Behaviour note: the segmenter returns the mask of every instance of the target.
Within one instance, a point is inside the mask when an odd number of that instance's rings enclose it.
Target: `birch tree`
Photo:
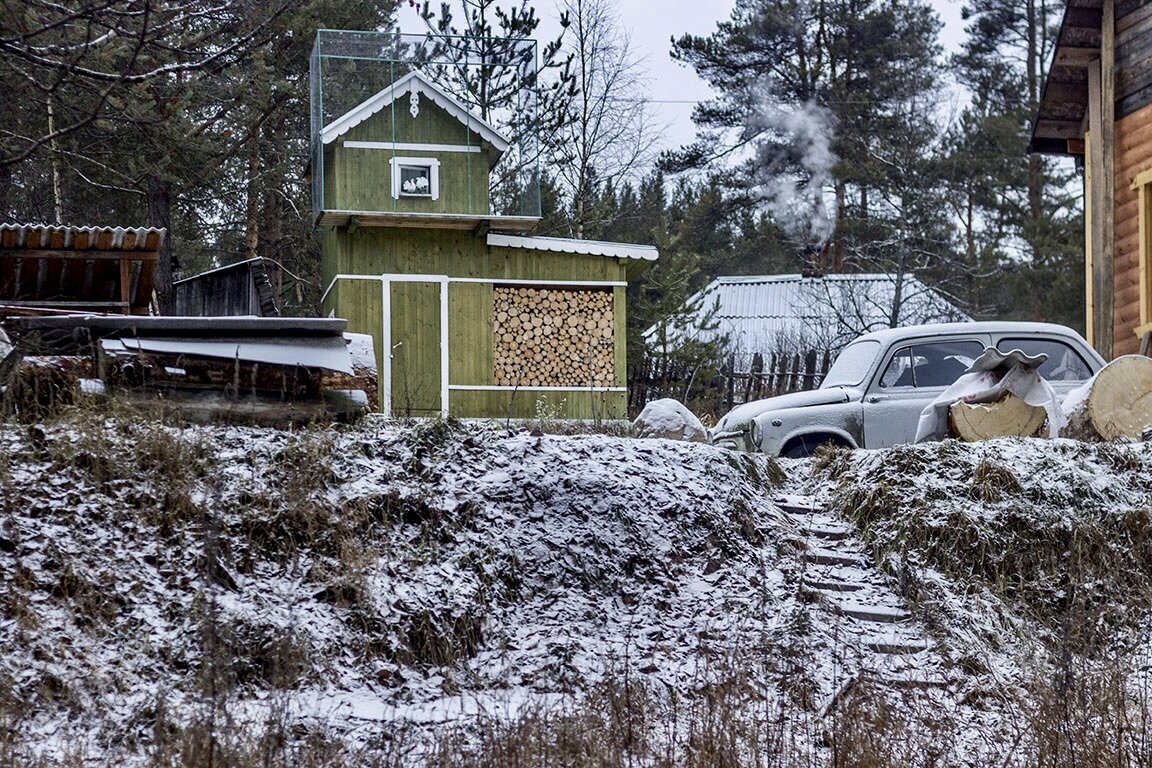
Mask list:
[[[556,130],[552,144],[553,167],[569,205],[570,236],[585,239],[590,223],[605,227],[607,222],[594,220],[604,212],[596,210],[597,185],[605,185],[610,189],[620,188],[654,159],[652,147],[659,134],[652,121],[645,97],[646,73],[634,55],[627,36],[621,29],[608,0],[563,0],[561,10],[568,22],[567,43],[575,89],[564,123]]]

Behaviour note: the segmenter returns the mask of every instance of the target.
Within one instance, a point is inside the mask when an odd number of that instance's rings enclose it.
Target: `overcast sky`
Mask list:
[[[629,35],[633,49],[648,71],[650,80],[647,86],[656,122],[666,125],[662,147],[675,147],[692,141],[695,131],[691,119],[692,108],[699,101],[710,97],[710,89],[692,70],[673,61],[669,54],[672,38],[686,34],[707,35],[714,32],[717,22],[729,17],[734,4],[732,0],[616,0],[618,19]],[[947,50],[955,50],[963,35],[959,0],[931,0],[945,24],[941,41]],[[543,21],[539,31],[540,41],[553,38],[560,32],[553,0],[538,0],[535,4]],[[424,28],[414,9],[402,3],[399,15],[401,31],[422,32]]]
[[[716,23],[729,17],[734,4],[732,0],[715,0],[711,2],[696,0],[617,0],[618,18],[629,35],[634,49],[644,60],[651,77],[649,88],[654,107],[667,125],[664,144],[671,147],[686,143],[694,137],[694,129],[690,117],[695,102],[710,97],[710,89],[692,70],[673,61],[669,55],[670,39],[688,33],[706,36],[716,29]],[[963,36],[959,0],[931,0],[945,24],[940,40],[947,50],[955,50]]]

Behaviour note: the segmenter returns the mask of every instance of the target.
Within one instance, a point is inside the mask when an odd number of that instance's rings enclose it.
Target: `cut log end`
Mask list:
[[[1088,393],[1073,405],[1064,405],[1069,424],[1063,432],[1065,436],[1087,441],[1129,439],[1142,440],[1145,428],[1152,425],[1152,359],[1134,354],[1115,359],[1098,372],[1088,385]]]
[[[1005,398],[993,403],[954,403],[949,410],[949,418],[952,434],[966,442],[972,442],[1000,437],[1032,437],[1037,435],[1045,423],[1046,415],[1044,408],[1030,405],[1014,395],[1008,394]]]

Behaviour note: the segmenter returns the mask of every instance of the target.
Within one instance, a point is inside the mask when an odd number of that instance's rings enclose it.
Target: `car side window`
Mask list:
[[[911,348],[905,348],[894,354],[880,380],[880,387],[885,388],[904,386],[912,386]]]
[[[1092,377],[1091,369],[1080,354],[1069,345],[1061,341],[1052,339],[1020,338],[1007,338],[1001,340],[996,346],[1005,353],[1018,349],[1029,355],[1047,354],[1048,360],[1039,367],[1038,372],[1041,377],[1049,381],[1083,381]]]
[[[900,350],[892,357],[880,380],[880,388],[912,387],[917,388],[945,387],[953,383],[983,351],[983,345],[975,341],[951,341],[915,344]]]

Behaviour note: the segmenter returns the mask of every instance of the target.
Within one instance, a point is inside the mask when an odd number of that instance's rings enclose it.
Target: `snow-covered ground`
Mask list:
[[[1152,575],[1152,453],[1146,445],[1092,446],[1061,440],[997,441],[971,446],[950,442],[781,463],[698,444],[601,436],[554,436],[482,425],[366,423],[353,427],[297,432],[235,427],[174,427],[88,416],[84,421],[0,429],[0,691],[0,754],[86,755],[95,764],[117,764],[146,754],[161,722],[186,723],[226,699],[231,717],[262,717],[275,707],[295,730],[362,747],[402,731],[436,739],[448,728],[573,705],[600,683],[630,679],[664,702],[737,681],[750,711],[775,719],[792,750],[823,759],[831,746],[828,730],[855,694],[886,697],[949,735],[943,765],[1024,764],[1035,749],[1020,737],[1037,694],[1032,682],[1109,660],[1136,686]]]

